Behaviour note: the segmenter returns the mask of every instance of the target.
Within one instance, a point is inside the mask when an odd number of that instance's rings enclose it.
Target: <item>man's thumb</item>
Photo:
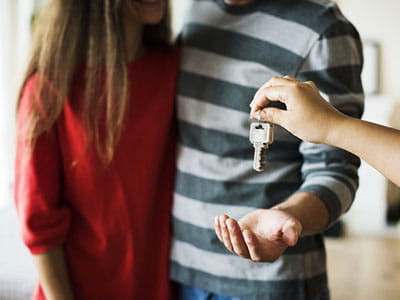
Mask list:
[[[292,220],[287,220],[283,227],[282,234],[282,238],[285,243],[290,246],[295,246],[300,236],[302,230],[301,228],[301,224]]]

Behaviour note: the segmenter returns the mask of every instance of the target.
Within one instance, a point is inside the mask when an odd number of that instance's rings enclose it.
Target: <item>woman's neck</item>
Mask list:
[[[125,45],[127,56],[128,62],[133,61],[137,59],[144,54],[144,48],[142,36],[143,34],[143,24],[137,22],[132,16],[127,16],[124,21],[125,31]]]

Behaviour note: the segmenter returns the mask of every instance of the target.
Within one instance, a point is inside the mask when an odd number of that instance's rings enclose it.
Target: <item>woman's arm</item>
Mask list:
[[[14,197],[16,208],[20,223],[20,228],[23,241],[33,256],[40,278],[40,282],[47,299],[73,299],[73,294],[69,282],[67,267],[63,246],[69,233],[71,217],[71,210],[63,194],[63,158],[58,137],[57,124],[36,138],[33,144],[27,131],[33,102],[38,101],[37,96],[38,91],[37,86],[38,75],[33,75],[27,81],[23,89],[18,109],[17,122]]]
[[[67,266],[64,251],[61,245],[48,251],[42,254],[34,255],[34,261],[36,265],[38,271],[40,283],[47,300],[69,300],[74,299],[72,289],[69,280]]]
[[[336,128],[333,128],[327,138],[326,143],[342,148],[357,155],[376,169],[398,186],[400,186],[400,131],[395,129],[372,123],[348,117],[341,122],[336,124]]]
[[[386,177],[400,187],[400,131],[376,124],[352,118],[342,114],[321,97],[317,88],[312,82],[301,82],[289,76],[281,78],[274,77],[265,84],[256,94],[251,104],[251,118],[256,118],[281,125],[298,137],[309,142],[318,143],[324,143],[344,149],[357,155],[379,171]],[[270,101],[280,101],[286,104],[286,111],[270,107],[264,108]]]

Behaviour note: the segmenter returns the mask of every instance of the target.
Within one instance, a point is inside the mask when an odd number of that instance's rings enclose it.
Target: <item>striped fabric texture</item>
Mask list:
[[[324,243],[321,234],[303,237],[296,246],[288,248],[279,260],[273,263],[255,263],[230,254],[218,240],[213,229],[214,216],[225,213],[237,219],[258,208],[269,208],[285,200],[292,194],[303,191],[314,193],[324,202],[329,212],[329,224],[333,223],[351,206],[358,184],[357,168],[360,162],[357,157],[334,147],[303,142],[279,126],[275,126],[275,141],[267,151],[267,170],[259,174],[252,169],[253,148],[248,139],[249,125],[249,104],[258,87],[273,76],[291,75],[302,80],[314,80],[325,98],[343,112],[354,117],[361,117],[363,109],[363,92],[360,77],[362,65],[362,49],[359,35],[333,2],[325,0],[256,0],[246,6],[228,6],[221,0],[191,0],[185,25],[180,37],[183,51],[178,87],[177,111],[179,126],[179,139],[175,199],[173,211],[173,236],[171,256],[171,278],[181,283],[198,287],[218,294],[249,299],[311,299],[327,288],[327,282]]]

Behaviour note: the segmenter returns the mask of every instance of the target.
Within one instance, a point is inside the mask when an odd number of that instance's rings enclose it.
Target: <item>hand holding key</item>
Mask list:
[[[283,127],[298,137],[306,141],[316,143],[331,143],[330,136],[335,133],[336,126],[348,118],[323,99],[314,83],[310,82],[301,82],[294,78],[289,76],[281,77],[273,77],[260,88],[255,95],[251,105],[251,118],[274,123]],[[269,103],[274,101],[279,101],[285,103],[287,110],[283,110],[273,107],[266,107]]]

